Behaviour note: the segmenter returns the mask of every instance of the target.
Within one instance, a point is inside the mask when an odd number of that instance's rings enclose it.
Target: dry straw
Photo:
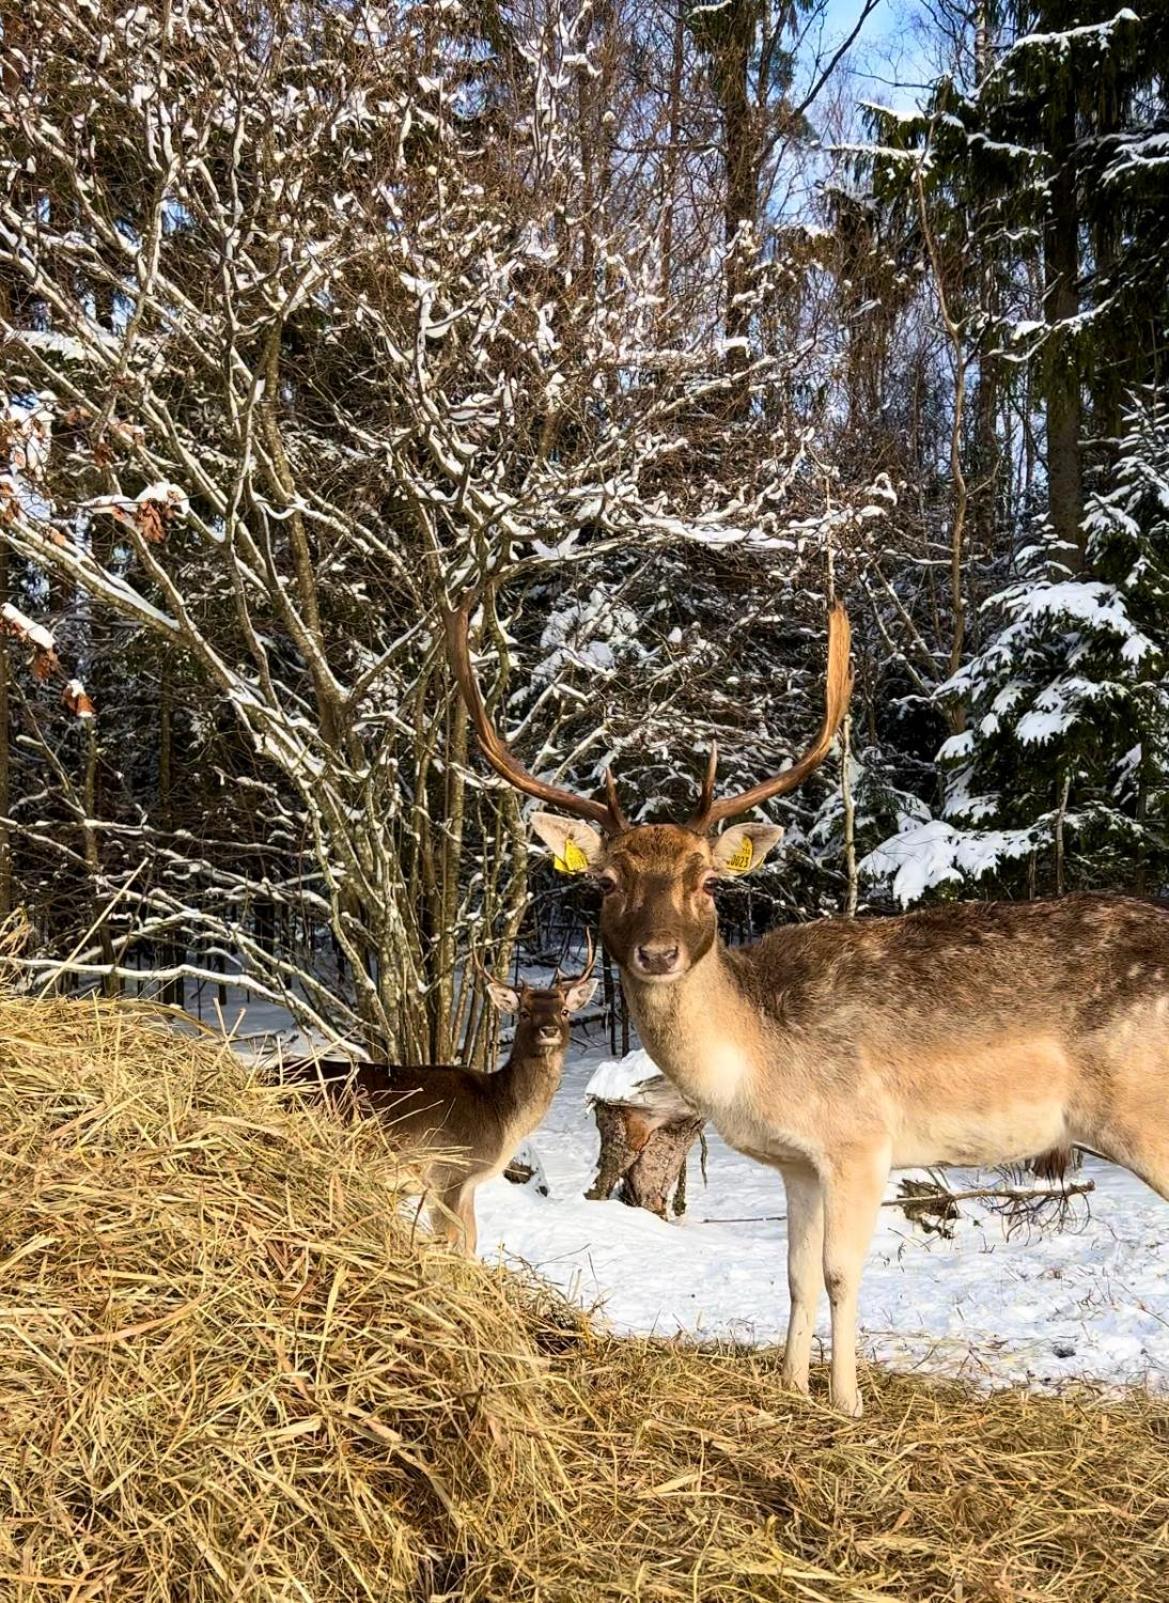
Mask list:
[[[336,1600],[506,1599],[515,1602],[929,1599],[968,1603],[1163,1603],[1169,1596],[1169,1404],[1137,1392],[1114,1404],[983,1394],[870,1372],[868,1416],[852,1424],[781,1392],[774,1357],[611,1339],[532,1284],[452,1257],[416,1235],[397,1165],[376,1127],[347,1124],[307,1100],[257,1084],[224,1046],[185,1038],[146,1012],[106,1002],[0,1000],[0,1591],[4,1603],[332,1603]]]

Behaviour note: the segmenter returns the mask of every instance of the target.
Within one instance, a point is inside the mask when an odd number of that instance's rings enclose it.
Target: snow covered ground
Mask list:
[[[1051,1390],[1077,1380],[1109,1387],[1133,1381],[1169,1387],[1169,1205],[1125,1171],[1089,1159],[1083,1175],[1097,1184],[1068,1231],[1007,1237],[1001,1218],[966,1202],[951,1242],[922,1232],[897,1209],[884,1208],[861,1290],[863,1351],[896,1367]],[[484,1256],[527,1264],[621,1331],[764,1343],[782,1342],[787,1314],[783,1188],[778,1176],[729,1149],[709,1130],[708,1185],[702,1186],[696,1151],[691,1160],[688,1213],[668,1223],[617,1202],[589,1202],[583,1196],[593,1174],[598,1136],[583,1091],[604,1054],[595,1047],[574,1053],[547,1119],[532,1141],[547,1175],[549,1196],[497,1179],[479,1190],[479,1248]],[[955,1171],[950,1182],[958,1190],[980,1177]],[[816,1329],[826,1344],[828,1330],[826,1302]]]
[[[1107,1388],[1136,1382],[1169,1389],[1169,1206],[1128,1172],[1088,1158],[1080,1177],[1095,1181],[1095,1193],[1077,1201],[1070,1229],[1007,1235],[1003,1219],[973,1202],[963,1203],[952,1241],[926,1234],[895,1208],[883,1209],[861,1286],[862,1351],[899,1369],[965,1377],[993,1386],[1017,1384],[1050,1391],[1076,1382]],[[478,1193],[479,1244],[482,1256],[532,1268],[617,1330],[764,1344],[783,1342],[787,1313],[784,1196],[779,1176],[731,1150],[709,1129],[708,1184],[702,1185],[696,1150],[690,1159],[689,1206],[682,1219],[664,1221],[618,1202],[590,1202],[583,1195],[593,1177],[599,1140],[584,1089],[608,1055],[597,1032],[580,1031],[550,1115],[531,1141],[548,1181],[548,1197],[498,1178]],[[278,1031],[285,1054],[311,1047],[276,1009],[252,1003],[240,1025],[238,1007],[224,1018],[245,1051],[263,1046],[263,1030]],[[953,1170],[951,1187],[1000,1183],[995,1176]],[[816,1330],[826,1349],[829,1326],[825,1301]]]

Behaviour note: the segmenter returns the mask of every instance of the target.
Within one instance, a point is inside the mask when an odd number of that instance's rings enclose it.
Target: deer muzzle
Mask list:
[[[676,942],[648,942],[637,946],[634,950],[631,966],[638,978],[655,979],[668,978],[676,973],[680,966],[680,945]]]

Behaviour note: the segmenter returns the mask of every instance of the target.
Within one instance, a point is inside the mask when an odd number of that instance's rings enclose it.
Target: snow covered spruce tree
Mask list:
[[[907,815],[904,828],[865,860],[869,871],[890,881],[894,894],[905,903],[936,886],[954,890],[981,879],[1023,895],[1120,886],[1143,894],[1169,881],[1169,423],[1164,400],[1147,394],[1129,412],[1109,488],[1088,497],[1083,555],[1092,579],[1061,568],[1049,544],[1035,544],[1020,554],[1021,577],[987,605],[999,626],[982,650],[939,690],[967,708],[967,727],[942,745],[944,799],[940,817],[919,822]]]
[[[887,206],[919,175],[922,226],[943,241],[957,218],[977,311],[964,325],[979,358],[958,453],[971,488],[995,462],[998,482],[967,564],[968,659],[931,690],[930,701],[948,714],[952,736],[941,747],[942,783],[902,799],[898,831],[868,857],[865,868],[905,903],[933,888],[1031,894],[1088,885],[1151,890],[1166,882],[1158,812],[1164,769],[1160,679],[1164,665],[1155,491],[1162,430],[1155,397],[1169,308],[1165,273],[1150,276],[1149,244],[1164,237],[1166,187],[1154,169],[1166,103],[1164,11],[1014,0],[969,14],[951,7],[955,38],[964,43],[920,116],[877,115],[881,144],[871,158]],[[921,664],[932,633],[902,610],[895,626],[910,662]],[[1125,418],[1124,394],[1142,396]]]

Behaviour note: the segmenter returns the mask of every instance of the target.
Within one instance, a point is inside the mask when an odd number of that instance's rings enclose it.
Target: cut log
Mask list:
[[[590,1097],[600,1139],[597,1173],[586,1195],[591,1200],[606,1200],[614,1196],[630,1206],[642,1207],[664,1219],[671,1208],[675,1216],[684,1212],[686,1203],[686,1170],[689,1153],[700,1136],[705,1121],[662,1075],[641,1082],[630,1096],[620,1100]]]

